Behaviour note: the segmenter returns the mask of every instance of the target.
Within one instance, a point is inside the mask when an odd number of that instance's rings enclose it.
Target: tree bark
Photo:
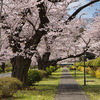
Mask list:
[[[42,57],[40,55],[38,51],[37,50],[36,57],[35,55],[38,65],[38,69],[41,70],[46,70],[46,67],[49,67],[50,63],[49,62],[49,58],[51,53],[49,52],[45,52]]]
[[[25,60],[24,57],[20,56],[17,56],[13,58],[12,57],[11,62],[13,67],[12,72],[12,77],[18,78],[22,83],[23,81],[23,85],[27,85],[27,78],[29,67],[31,63],[31,59],[26,58]]]
[[[2,67],[2,72],[5,72],[5,61],[4,63],[3,61],[2,65],[1,69]]]

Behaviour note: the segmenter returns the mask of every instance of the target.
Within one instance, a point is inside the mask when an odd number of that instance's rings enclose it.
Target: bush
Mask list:
[[[50,66],[49,68],[53,73],[55,71],[55,67],[54,66]]]
[[[38,70],[41,75],[42,78],[48,77],[48,75],[46,71],[42,70]]]
[[[93,67],[92,63],[93,63],[94,60],[90,60],[88,61],[87,62],[87,67],[90,66],[88,67]]]
[[[91,68],[90,67],[86,67],[85,70],[85,71],[87,74],[91,73]]]
[[[100,78],[100,66],[95,73],[96,78]]]
[[[82,66],[80,71],[84,72],[84,66],[83,68]]]
[[[81,66],[84,66],[84,62],[81,62]]]
[[[70,69],[71,70],[76,70],[76,67],[75,66],[71,66]]]
[[[78,67],[81,66],[81,62],[76,62],[75,61],[74,66]]]
[[[76,69],[79,71],[81,71],[82,66],[80,66]]]
[[[37,70],[29,70],[28,73],[28,85],[30,86],[34,85],[34,83],[39,81],[43,78],[42,77],[39,71]]]
[[[46,71],[48,75],[51,75],[52,73],[53,72],[57,69],[53,66],[51,66],[48,68],[47,66]]]
[[[19,80],[15,78],[11,77],[4,77],[0,78],[0,97],[9,97],[13,95],[17,90],[21,88],[22,84],[23,83]]]
[[[96,71],[93,69],[91,69],[91,75],[95,77],[96,75]]]
[[[8,72],[12,71],[12,67],[8,68],[5,68],[5,71]]]
[[[46,69],[47,75],[51,75],[52,71],[51,69],[47,67]]]

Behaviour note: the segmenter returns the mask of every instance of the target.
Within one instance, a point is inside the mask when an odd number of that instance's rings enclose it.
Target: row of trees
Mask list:
[[[35,1],[29,0],[23,0],[25,1],[19,0],[6,0],[8,1],[4,1],[3,5],[2,14],[2,27],[1,25],[2,31],[1,29],[3,39],[4,41],[2,48],[3,51],[6,50],[6,52],[10,52],[9,55],[13,67],[12,72],[12,76],[17,78],[22,81],[26,86],[27,82],[27,74],[34,53],[37,60],[39,68],[44,70],[51,65],[52,65],[56,66],[57,62],[68,58],[74,58],[83,55],[82,48],[81,49],[79,48],[77,52],[75,45],[81,43],[79,42],[83,40],[85,45],[87,46],[86,51],[88,50],[88,46],[90,42],[90,39],[86,40],[82,37],[80,41],[79,37],[83,36],[83,32],[85,28],[86,22],[85,20],[77,19],[75,19],[76,15],[83,9],[90,5],[100,1],[100,0],[93,0],[83,6],[79,7],[72,15],[70,15],[66,12],[70,9],[67,9],[69,5],[70,4],[77,1],[78,0],[33,0]],[[64,57],[61,57],[63,52]],[[60,51],[64,51],[62,52],[60,54],[59,52]],[[64,46],[61,48],[62,44]],[[42,53],[40,52],[38,51],[42,51]],[[55,56],[51,56],[54,55],[55,53]],[[53,53],[50,52],[54,51],[53,52]],[[42,45],[42,50],[41,48]],[[60,47],[61,49],[58,48]]]

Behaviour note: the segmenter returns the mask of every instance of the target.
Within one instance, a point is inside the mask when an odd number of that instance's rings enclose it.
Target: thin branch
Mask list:
[[[50,60],[50,62],[57,62],[70,58],[74,58],[82,56],[84,54],[84,50],[82,53],[74,55],[68,55],[67,57],[61,58],[62,57],[59,58]],[[91,40],[90,38],[88,42],[87,42],[83,39],[86,44],[86,47],[85,52],[87,52],[89,48],[89,46],[88,46]]]
[[[72,55],[66,56],[68,57],[54,59],[50,60],[50,62],[57,62],[70,58],[76,58],[81,56],[85,53],[83,52],[81,53],[76,55]],[[88,48],[84,51],[86,52],[88,49]]]
[[[84,42],[85,42],[86,46],[87,49],[88,47],[89,42],[90,44],[91,39],[90,38],[88,42],[87,43],[83,37],[81,37]]]
[[[26,19],[32,26],[35,31],[36,31],[35,25],[28,19]]]

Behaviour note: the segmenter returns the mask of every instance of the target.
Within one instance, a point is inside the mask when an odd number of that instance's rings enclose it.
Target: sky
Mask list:
[[[82,14],[84,13],[86,14],[81,17],[88,18],[92,18],[94,13],[96,10],[97,9],[99,9],[100,11],[100,1],[91,6],[87,7],[80,12],[76,17],[78,17]],[[72,14],[75,10],[74,11],[73,7],[77,5],[81,5],[81,6],[89,2],[91,0],[79,0],[79,2],[73,3],[69,5],[69,8],[72,8],[69,12],[69,14]]]

